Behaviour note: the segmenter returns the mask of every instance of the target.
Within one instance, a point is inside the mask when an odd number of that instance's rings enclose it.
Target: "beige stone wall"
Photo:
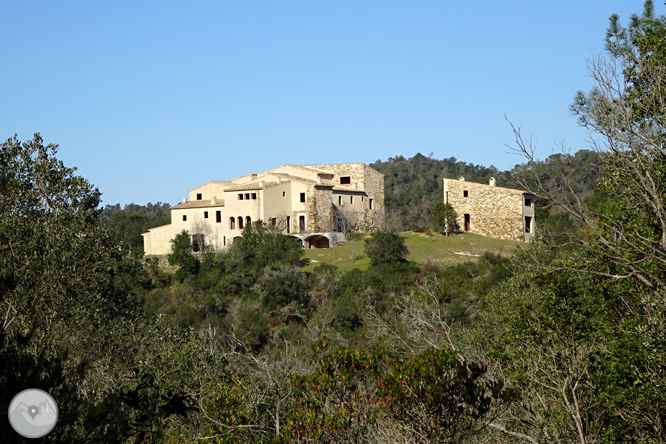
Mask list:
[[[225,202],[224,212],[228,219],[233,216],[234,218],[242,217],[244,221],[248,216],[254,221],[260,218],[260,195],[259,190],[235,190],[231,189],[226,191],[224,196]],[[252,194],[256,195],[257,199],[251,199]],[[236,223],[236,230],[240,231],[238,225]],[[242,201],[239,197],[239,194],[243,196]],[[246,198],[250,196],[250,200]]]
[[[309,191],[311,197],[308,201],[306,216],[306,220],[309,222],[308,227],[311,232],[330,232],[334,231],[333,220],[332,187],[328,186],[310,186]]]
[[[291,182],[282,182],[282,183],[268,187],[263,190],[262,197],[261,206],[263,210],[262,219],[267,221],[273,218],[280,220],[291,214],[292,189]]]
[[[384,175],[373,168],[361,163],[349,163],[347,164],[318,164],[306,166],[334,173],[333,181],[334,189],[332,195],[332,200],[335,210],[348,214],[353,221],[359,225],[359,230],[368,231],[379,227],[384,219]],[[341,184],[340,177],[350,176],[350,184]],[[351,197],[355,195],[353,203]]]
[[[306,165],[304,166],[334,173],[333,182],[333,186],[340,186],[354,190],[364,190],[365,167],[367,166],[362,163],[351,163],[347,164],[326,164]],[[351,184],[340,184],[340,176],[350,176],[351,180]]]
[[[368,209],[365,214],[365,220],[367,225],[372,228],[378,228],[384,221],[385,208],[384,203],[384,175],[370,166],[364,165],[364,179],[365,189],[368,199],[372,199],[371,204],[368,200]]]
[[[465,214],[469,215],[469,231],[475,233],[494,238],[524,240],[524,191],[469,182],[462,180],[444,179],[444,202],[451,203],[458,215],[458,223],[461,229],[465,231]]]
[[[144,253],[147,255],[171,254],[171,239],[173,239],[177,233],[173,229],[172,225],[164,225],[164,226],[153,228],[146,233],[142,234],[144,238]]]
[[[197,194],[202,194],[202,200],[224,199],[224,190],[234,185],[232,183],[224,181],[213,181],[208,183],[189,191],[188,194],[188,200],[193,201],[197,200]]]

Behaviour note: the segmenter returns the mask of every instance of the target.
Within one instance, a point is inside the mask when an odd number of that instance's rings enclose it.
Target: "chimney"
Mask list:
[[[186,203],[188,199],[187,198],[183,198],[182,201],[182,203]]]
[[[216,204],[216,196],[213,196],[212,199],[211,204],[214,205]]]
[[[263,180],[262,179],[259,183],[260,188],[262,188],[263,189],[265,185],[265,181]]]
[[[496,185],[496,181],[494,177],[491,177],[489,181],[489,185],[492,187],[494,187]]]

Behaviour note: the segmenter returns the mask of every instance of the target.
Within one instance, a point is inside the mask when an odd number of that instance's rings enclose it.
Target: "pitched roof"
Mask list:
[[[224,207],[224,199],[217,199],[214,204],[209,200],[197,200],[193,201],[183,202],[171,207],[171,209],[184,209],[195,208],[218,207]]]
[[[214,181],[210,181],[205,184],[199,186],[193,189],[189,190],[189,192],[191,192],[203,187],[209,184],[231,184],[231,182],[229,181],[224,181],[212,180]]]
[[[280,166],[267,171],[265,172],[270,172],[277,169],[284,167],[293,167],[312,172],[321,173],[332,174],[334,174],[329,171],[324,170],[310,166],[297,165],[291,164],[287,164]]]
[[[224,192],[244,191],[255,190],[260,190],[274,182],[263,183],[259,182],[252,182],[243,184],[228,188]]]

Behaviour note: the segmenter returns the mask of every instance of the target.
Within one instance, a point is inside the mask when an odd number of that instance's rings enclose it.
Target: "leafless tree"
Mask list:
[[[191,231],[193,242],[197,242],[199,251],[204,252],[209,252],[215,250],[216,240],[215,233],[211,225],[198,216],[194,217],[191,227]]]
[[[520,128],[510,123],[516,142],[508,148],[526,159],[525,172],[532,176],[523,177],[521,185],[543,202],[549,202],[566,212],[585,226],[587,230],[572,234],[569,242],[594,252],[617,266],[613,273],[589,268],[587,272],[619,280],[635,277],[657,294],[666,290],[666,284],[660,271],[655,271],[654,264],[666,265],[666,208],[664,202],[663,164],[666,157],[664,146],[664,129],[666,125],[666,94],[652,94],[643,98],[640,109],[635,104],[631,88],[617,63],[599,58],[589,61],[589,71],[597,86],[587,95],[580,93],[572,109],[579,115],[580,121],[589,131],[589,142],[602,156],[609,171],[602,183],[617,199],[628,213],[643,215],[646,224],[654,220],[660,239],[655,239],[627,222],[627,218],[606,216],[592,210],[576,192],[570,177],[563,173],[560,178],[561,188],[547,187],[532,167],[536,164],[536,143],[533,137],[525,135]],[[635,60],[636,68],[651,76],[653,90],[666,92],[666,66],[645,66],[641,60]],[[593,235],[597,242],[589,243],[589,234]],[[646,109],[650,117],[645,119]]]
[[[337,231],[347,234],[357,231],[361,226],[363,222],[363,213],[353,211],[343,206],[339,206],[333,205],[333,213],[334,225]]]

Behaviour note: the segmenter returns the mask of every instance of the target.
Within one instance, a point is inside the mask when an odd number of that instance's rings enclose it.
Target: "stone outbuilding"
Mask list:
[[[142,234],[144,241],[144,251],[146,255],[167,254],[171,252],[171,240],[179,233],[186,229],[191,235],[195,251],[205,244],[217,251],[223,250],[241,235],[243,227],[260,219],[266,222],[272,221],[283,228],[283,233],[299,239],[306,248],[328,248],[345,239],[345,233],[351,231],[368,231],[380,226],[384,217],[384,175],[362,163],[351,164],[285,165],[257,174],[250,174],[227,181],[213,181],[189,191],[189,197],[171,208],[171,224],[153,228]]]
[[[496,186],[495,178],[491,178],[488,184],[468,182],[462,177],[458,179],[443,179],[444,203],[450,203],[457,212],[460,229],[465,232],[471,232],[498,239],[529,240],[533,238],[536,232],[535,215],[535,205],[536,199],[534,195],[524,191]]]

